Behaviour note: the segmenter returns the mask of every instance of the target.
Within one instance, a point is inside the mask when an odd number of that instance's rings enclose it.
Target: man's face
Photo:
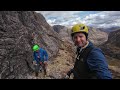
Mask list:
[[[78,33],[74,34],[73,38],[73,42],[74,42],[76,46],[80,47],[84,47],[85,46],[87,42],[85,34],[81,33]]]

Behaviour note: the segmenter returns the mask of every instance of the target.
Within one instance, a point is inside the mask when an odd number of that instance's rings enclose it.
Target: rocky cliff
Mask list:
[[[120,34],[120,30],[119,29],[116,31],[110,32],[108,37],[108,41],[101,45],[100,46],[101,49],[103,50],[109,64],[109,67],[113,75],[113,78],[116,79],[120,79],[120,40],[119,42]]]
[[[99,29],[91,27],[89,27],[89,33],[88,37],[90,41],[94,43],[96,45],[100,45],[107,41],[108,39],[108,34],[104,32],[99,30]]]
[[[111,32],[110,33],[108,37],[108,41],[103,44],[100,46],[103,50],[105,53],[105,54],[109,56],[120,60],[120,40],[119,42],[120,34],[120,30],[115,31]]]
[[[74,42],[72,42],[71,33],[70,35],[71,31],[70,28],[69,28],[65,26],[59,25],[55,25],[53,26],[54,32],[55,30],[58,34],[61,40],[65,41],[66,40],[72,43]]]
[[[59,33],[64,29],[65,30],[64,27],[65,29],[65,26],[59,25],[55,25],[53,26],[54,32],[55,30],[58,34]]]
[[[33,58],[32,53],[32,48],[33,44],[39,44],[42,48],[46,49],[49,55],[49,59],[57,54],[58,50],[59,50],[60,42],[59,38],[56,32],[54,32],[53,28],[47,23],[44,17],[40,14],[36,13],[32,11],[0,11],[0,78],[4,79],[9,78],[18,78],[16,79],[23,78],[27,78],[28,73],[31,71],[32,71],[32,62]]]

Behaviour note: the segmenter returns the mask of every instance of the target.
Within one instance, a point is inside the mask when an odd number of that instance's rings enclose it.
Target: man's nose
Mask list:
[[[76,41],[81,41],[80,37],[78,37],[77,36]]]

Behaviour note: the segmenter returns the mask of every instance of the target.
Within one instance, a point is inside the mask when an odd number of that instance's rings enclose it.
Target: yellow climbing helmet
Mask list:
[[[88,27],[86,25],[82,24],[77,24],[73,26],[71,30],[71,35],[73,36],[74,33],[81,32],[86,32],[84,33],[88,34]]]

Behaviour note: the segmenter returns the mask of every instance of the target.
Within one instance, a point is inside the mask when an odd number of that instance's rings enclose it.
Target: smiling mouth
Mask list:
[[[80,46],[84,45],[81,43],[76,43],[76,45]]]

